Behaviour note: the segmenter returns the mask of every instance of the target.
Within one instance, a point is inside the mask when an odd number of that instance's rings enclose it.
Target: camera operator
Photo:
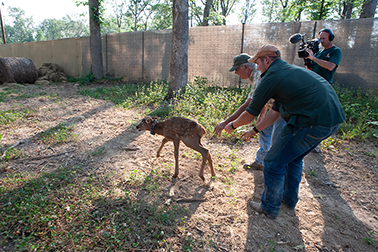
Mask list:
[[[324,78],[330,83],[333,84],[333,77],[340,62],[342,54],[340,48],[334,45],[333,44],[334,35],[331,29],[325,28],[319,32],[320,37],[320,41],[323,47],[323,49],[318,52],[314,55],[312,50],[306,49],[309,55],[306,59],[311,59],[315,64],[311,70],[317,73]]]

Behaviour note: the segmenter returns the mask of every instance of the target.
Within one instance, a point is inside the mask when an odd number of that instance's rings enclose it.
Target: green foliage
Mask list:
[[[187,86],[185,92],[181,97],[168,116],[179,116],[194,119],[204,126],[208,133],[208,134],[212,134],[215,125],[226,118],[234,112],[238,107],[244,103],[249,92],[249,89],[227,88],[209,85],[206,78],[196,77],[195,81]],[[244,129],[241,126],[239,130]],[[238,134],[239,131],[235,133]]]
[[[1,180],[0,188],[0,231],[2,235],[2,241],[11,241],[12,245],[21,251],[58,251],[62,248],[66,249],[92,251],[99,250],[103,251],[107,250],[112,251],[122,250],[130,248],[142,249],[148,247],[160,247],[159,244],[166,243],[165,237],[166,226],[174,226],[180,224],[182,217],[188,213],[185,206],[176,205],[172,203],[166,204],[154,195],[168,184],[166,170],[152,170],[152,174],[139,177],[138,188],[126,181],[123,191],[115,191],[110,179],[97,175],[80,176],[81,171],[79,167],[61,167],[50,173],[14,173]],[[133,197],[138,193],[139,197]]]
[[[368,245],[374,245],[376,241],[374,237],[375,232],[373,231],[371,232],[370,232],[368,237],[363,237],[363,238]]]
[[[82,86],[90,85],[89,84],[95,81],[95,77],[93,73],[89,72],[91,73],[89,73],[85,76],[78,78],[68,76],[67,81],[72,82],[80,82],[78,83]]]
[[[38,41],[67,38],[74,37],[89,36],[89,27],[86,20],[82,17],[78,17],[74,20],[69,16],[67,15],[61,19],[46,19],[42,21],[42,23],[36,26],[33,21],[33,17],[25,17],[25,11],[19,8],[8,8],[10,19],[12,23],[6,21],[5,28],[5,32],[7,43],[18,43]]]
[[[4,153],[1,154],[2,158],[0,160],[3,161],[7,161],[17,159],[24,156],[24,154],[22,150],[19,150],[15,148],[10,148],[5,151],[5,155]],[[2,156],[3,154],[5,156]]]
[[[76,136],[72,133],[74,126],[75,125],[69,126],[64,125],[66,124],[61,123],[60,124],[45,131],[40,133],[38,136],[42,141],[43,143],[48,144],[60,144],[75,140],[77,136]]]
[[[25,17],[25,11],[19,8],[15,8],[9,7],[8,12],[13,24],[12,26],[8,24],[5,25],[5,29],[6,42],[9,43],[18,43],[31,42],[35,41],[34,37],[33,36],[34,31],[33,24],[33,19],[30,17]]]
[[[156,82],[151,82],[148,84],[135,84],[119,85],[112,87],[105,88],[103,87],[99,87],[95,89],[91,89],[83,88],[79,90],[80,94],[100,99],[110,100],[115,103],[119,107],[125,109],[141,106],[143,105],[158,106],[163,102],[167,92],[168,92],[168,83],[164,81],[160,80]]]
[[[204,126],[210,136],[213,134],[213,130],[216,125],[234,112],[239,106],[243,104],[250,90],[246,88],[239,89],[234,87],[228,88],[209,85],[207,78],[196,77],[195,81],[186,86],[182,95],[176,100],[174,104],[168,104],[165,100],[168,88],[168,83],[164,81],[151,82],[147,84],[137,84],[119,85],[112,87],[99,87],[95,89],[90,89],[83,87],[78,93],[99,99],[112,100],[118,107],[126,109],[144,106],[148,107],[145,113],[163,118],[168,117],[179,116],[194,119]],[[344,140],[355,139],[366,139],[378,136],[377,121],[378,123],[378,99],[373,89],[366,92],[358,91],[351,89],[345,89],[336,84],[334,88],[339,97],[346,115],[347,121],[340,126],[339,132]],[[249,126],[244,126],[239,128],[230,136],[225,134],[221,135],[228,138],[235,143],[239,141],[241,135]],[[324,148],[331,149],[338,148],[341,143],[336,138],[331,138],[324,143]]]
[[[77,20],[73,20],[70,16],[67,15],[61,19],[46,19],[42,21],[42,23],[38,26],[36,41],[60,39],[75,37],[89,36],[89,29],[85,19],[81,18]]]
[[[321,1],[291,0],[262,0],[264,21],[271,22],[290,22],[295,21],[318,20],[330,20],[352,18],[357,18],[360,14],[363,1],[362,0],[348,1],[341,1],[325,0]],[[348,17],[348,13],[350,13],[350,17]]]
[[[29,117],[30,111],[28,110],[15,111],[9,110],[5,110],[7,111],[0,111],[0,126],[10,124],[10,123],[27,117],[28,115]]]
[[[172,8],[173,2],[168,0],[164,0],[164,2],[163,3],[159,3],[153,6],[152,5],[152,10],[155,14],[153,19],[152,20],[151,25],[151,29],[155,30],[164,29],[172,29]]]
[[[351,89],[343,88],[338,85],[334,85],[334,88],[338,95],[340,101],[343,107],[346,117],[346,121],[340,126],[339,132],[341,132],[344,139],[364,139],[374,137],[378,135],[376,122],[378,121],[378,98],[375,94],[377,90],[370,90],[366,91]]]

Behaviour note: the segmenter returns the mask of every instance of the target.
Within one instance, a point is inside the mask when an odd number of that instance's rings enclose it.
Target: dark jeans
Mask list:
[[[264,162],[264,184],[265,188],[261,200],[261,208],[268,214],[274,216],[278,216],[282,199],[289,208],[294,208],[298,201],[298,197],[299,185],[302,177],[303,163],[303,158],[323,140],[327,138],[336,132],[340,125],[330,127],[320,126],[315,126],[300,128],[286,125],[265,157]]]

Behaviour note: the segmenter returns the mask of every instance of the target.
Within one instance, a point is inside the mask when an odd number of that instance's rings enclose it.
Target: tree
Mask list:
[[[172,27],[172,1],[168,0],[164,0],[164,2],[163,3],[159,3],[153,6],[152,9],[154,11],[154,15],[151,22],[151,29],[171,29]]]
[[[188,0],[173,0],[173,4],[172,13],[173,17],[172,38],[172,44],[170,64],[169,88],[168,93],[168,98],[170,99],[180,94],[183,87],[187,84],[188,78],[188,42],[189,32],[188,13],[189,7]]]
[[[238,0],[217,0],[217,2],[216,2],[218,6],[217,10],[219,10],[218,8],[220,7],[220,13],[222,16],[222,21],[223,25],[226,25],[226,19],[228,15],[230,15],[233,9],[234,5],[237,1]],[[217,11],[218,12],[219,14],[219,11]]]
[[[211,7],[213,3],[213,0],[206,0],[205,6],[203,14],[203,19],[202,26],[208,26],[208,21],[210,13]]]
[[[11,18],[13,22],[13,26],[7,25],[6,23],[5,28],[5,34],[7,39],[7,43],[18,43],[31,42],[35,41],[34,36],[34,32],[33,21],[32,17],[27,18],[26,16],[25,18],[25,11],[20,9],[21,8],[15,8],[9,7],[8,10],[9,15]]]
[[[125,15],[124,8],[126,8],[126,1],[122,1],[120,2],[122,3],[118,4],[117,0],[113,0],[112,3],[112,7],[115,14],[115,19],[114,19],[116,24],[118,28],[118,32],[122,31],[121,30],[122,24],[124,23]]]
[[[375,14],[377,5],[377,0],[364,0],[362,7],[360,18],[373,18]]]
[[[239,16],[239,20],[244,24],[249,23],[249,21],[253,19],[255,17],[257,9],[256,11],[256,7],[255,9],[256,4],[256,0],[246,0],[246,1],[241,10],[242,12]]]
[[[137,31],[137,25],[141,15],[144,10],[148,5],[148,1],[146,0],[142,2],[142,0],[131,0],[131,3],[129,7],[128,6],[128,11],[132,16],[134,20],[134,31]]]
[[[100,26],[102,22],[101,13],[100,7],[101,7],[102,0],[89,0],[89,4],[90,34],[90,43],[91,65],[91,70],[93,74],[95,79],[103,78],[103,64],[101,42],[101,31]]]

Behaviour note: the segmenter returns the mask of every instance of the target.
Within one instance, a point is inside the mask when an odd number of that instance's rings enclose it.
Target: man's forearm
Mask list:
[[[332,62],[326,61],[321,59],[315,58],[317,57],[312,57],[311,60],[312,60],[316,63],[321,67],[326,69],[330,71],[333,71],[336,66],[336,64]]]
[[[232,121],[236,120],[245,110],[248,106],[251,100],[252,99],[248,98],[245,103],[240,106],[232,115],[225,120],[225,121],[227,124]]]
[[[252,121],[257,117],[253,115],[246,111],[244,111],[237,119],[233,121],[233,127],[236,128],[241,126],[246,125],[252,122]]]
[[[275,111],[271,109],[260,123],[258,123],[255,127],[260,131],[264,129],[272,124],[278,119],[280,115],[278,111]]]

